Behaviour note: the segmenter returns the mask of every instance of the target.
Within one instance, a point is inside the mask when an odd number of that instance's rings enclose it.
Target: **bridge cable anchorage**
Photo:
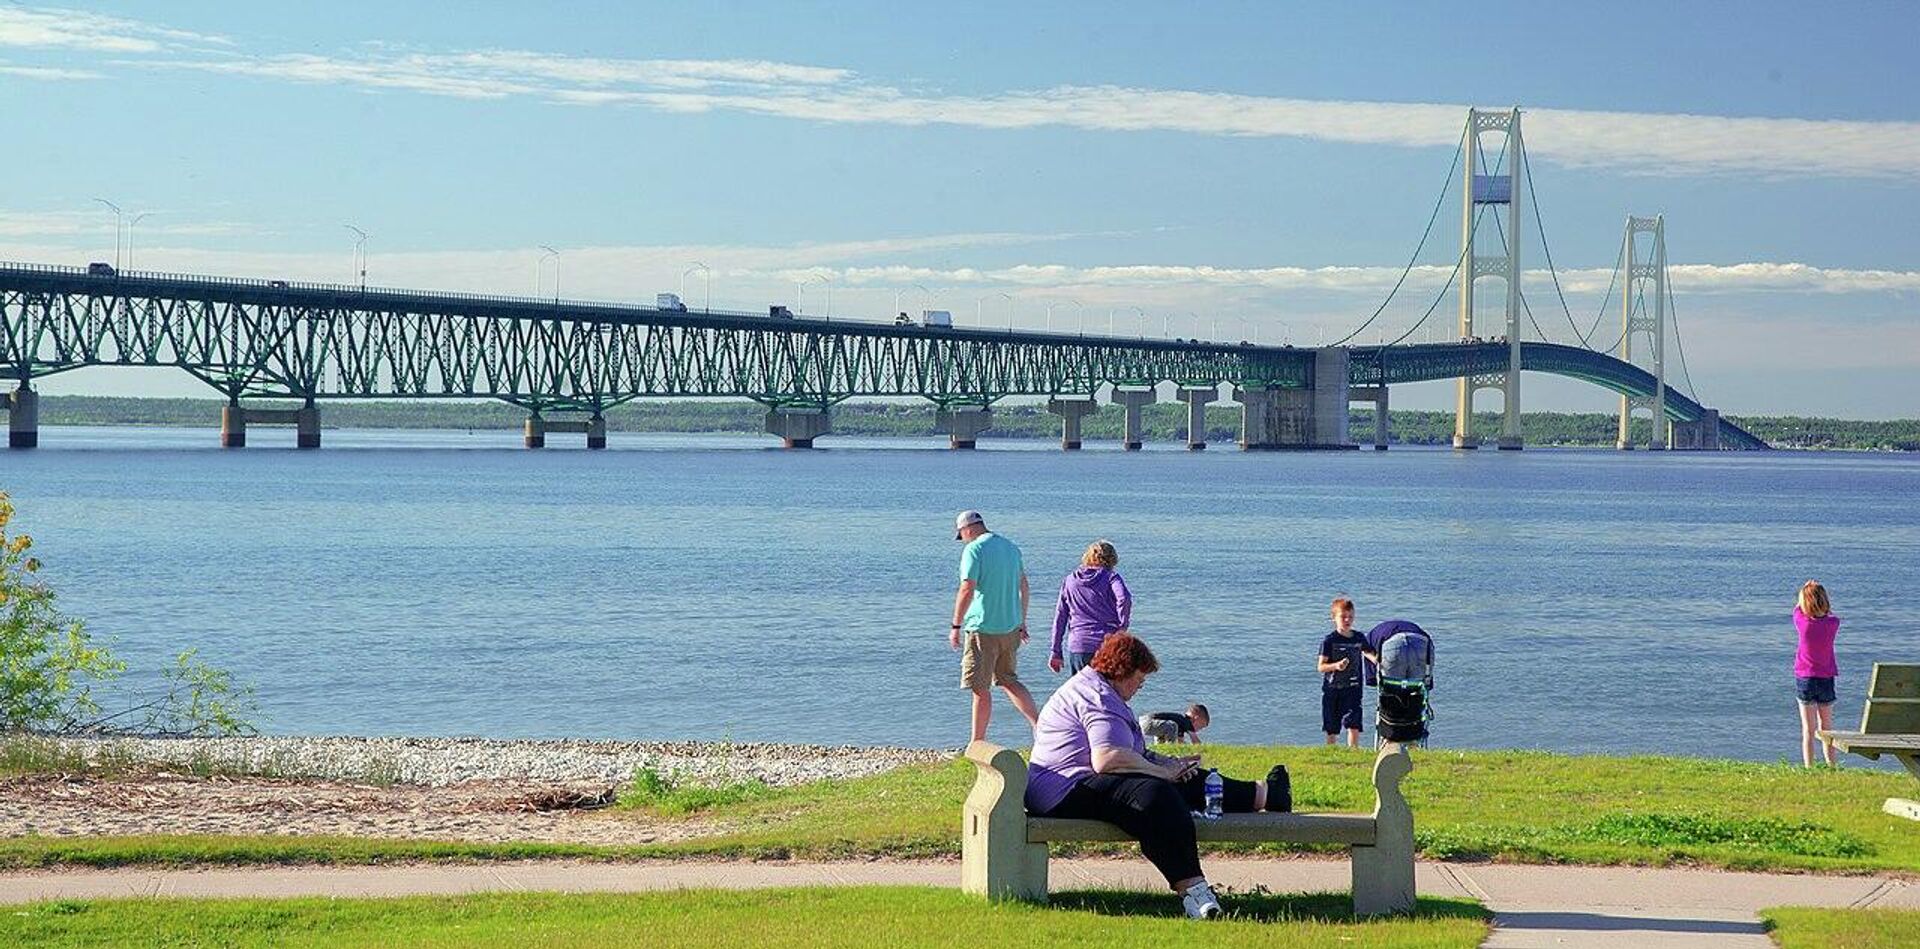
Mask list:
[[[1468,133],[1463,130],[1435,205],[1420,240],[1399,277],[1379,307],[1357,328],[1346,336],[1334,342],[1332,346],[1340,346],[1356,337],[1366,329],[1384,312],[1406,280],[1431,234],[1432,229],[1445,202],[1456,170],[1460,166]]]
[[[1670,279],[1665,286],[1668,304],[1667,313],[1668,320],[1672,325],[1683,376],[1686,382],[1688,395],[1697,403],[1705,405],[1691,381],[1684,350],[1684,345],[1674,305]]]
[[[1588,346],[1588,335],[1581,334],[1572,316],[1557,275],[1557,268],[1554,264],[1548,239],[1544,229],[1544,223],[1534,185],[1532,169],[1530,166],[1526,176],[1529,193],[1529,197],[1536,222],[1536,229],[1540,236],[1544,253],[1558,298],[1570,327],[1578,338],[1583,347]],[[1529,309],[1528,314],[1532,320],[1532,315]],[[1536,321],[1536,330],[1540,329]],[[1543,332],[1542,339],[1546,339]],[[1522,299],[1524,306],[1524,293]]]

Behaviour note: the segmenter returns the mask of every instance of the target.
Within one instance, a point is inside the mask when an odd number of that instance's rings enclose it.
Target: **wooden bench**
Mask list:
[[[1356,915],[1412,912],[1415,902],[1413,815],[1398,785],[1413,767],[1406,746],[1387,742],[1376,756],[1372,776],[1377,801],[1371,813],[1273,813],[1229,814],[1218,820],[1195,820],[1199,841],[1343,844],[1351,848],[1353,905]],[[1030,817],[1024,809],[1028,765],[1018,751],[978,740],[968,746],[965,756],[977,766],[976,782],[966,800],[963,813],[963,891],[990,898],[1046,901],[1048,890],[1048,842],[1126,841],[1133,839],[1112,823],[1092,820]]]
[[[1860,730],[1856,732],[1822,731],[1819,735],[1841,750],[1877,760],[1884,754],[1892,756],[1906,767],[1916,778],[1920,778],[1920,664],[1875,663]],[[1890,797],[1882,807],[1887,813],[1920,821],[1920,802]]]

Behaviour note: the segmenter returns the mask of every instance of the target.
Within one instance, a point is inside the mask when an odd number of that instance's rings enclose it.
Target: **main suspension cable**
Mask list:
[[[1539,202],[1535,190],[1531,165],[1528,166],[1526,177],[1537,229],[1540,234],[1544,254],[1562,308],[1570,327],[1579,339],[1583,347],[1588,346],[1588,336],[1580,332],[1572,316],[1557,275],[1557,268],[1554,264],[1548,239],[1545,230]]]
[[[1665,285],[1668,307],[1668,319],[1672,324],[1683,376],[1686,382],[1688,394],[1697,403],[1704,404],[1692,382],[1688,368],[1679,324],[1673,301],[1674,299],[1670,281],[1666,281]]]
[[[1359,327],[1332,345],[1342,345],[1362,333],[1382,314],[1406,281],[1432,231],[1449,192],[1456,169],[1460,166],[1468,136],[1464,127],[1450,165],[1447,176],[1421,238],[1405,267],[1384,301]]]

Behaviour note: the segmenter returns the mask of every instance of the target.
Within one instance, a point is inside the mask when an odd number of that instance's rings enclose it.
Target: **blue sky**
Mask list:
[[[1308,343],[1345,334],[1378,306],[1416,244],[1445,179],[1466,106],[1521,106],[1535,188],[1574,324],[1594,322],[1629,214],[1666,214],[1675,305],[1699,395],[1729,411],[1920,417],[1920,158],[1916,8],[1617,4],[1569,14],[1536,4],[1420,5],[1171,5],[631,4],[169,4],[0,7],[0,99],[17,133],[0,202],[0,257],[60,263],[113,257],[114,219],[94,198],[153,213],[134,229],[133,262],[145,268],[346,280],[353,223],[370,232],[370,279],[380,284],[515,293],[555,290],[540,244],[556,246],[563,295],[628,301],[679,288],[693,262],[709,264],[716,308],[799,302],[805,310],[875,318],[931,300],[962,318],[1026,324],[1104,328]],[[1458,194],[1446,201],[1414,275],[1378,323],[1396,336],[1427,310],[1459,254]],[[1531,222],[1522,239],[1526,294],[1548,338],[1572,339]],[[49,391],[195,392],[184,378],[98,371],[65,378]],[[1613,401],[1597,388],[1528,376],[1529,408],[1609,409]],[[1396,405],[1441,407],[1449,389],[1438,383],[1396,394]],[[1422,332],[1452,333],[1450,298]],[[1598,314],[1606,340],[1618,334],[1618,310]]]

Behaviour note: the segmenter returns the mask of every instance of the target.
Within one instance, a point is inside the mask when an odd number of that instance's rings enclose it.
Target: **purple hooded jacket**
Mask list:
[[[1066,652],[1095,652],[1107,634],[1129,626],[1132,603],[1131,594],[1120,575],[1108,568],[1083,566],[1067,576],[1063,582],[1054,619],[1051,656],[1063,657]]]

